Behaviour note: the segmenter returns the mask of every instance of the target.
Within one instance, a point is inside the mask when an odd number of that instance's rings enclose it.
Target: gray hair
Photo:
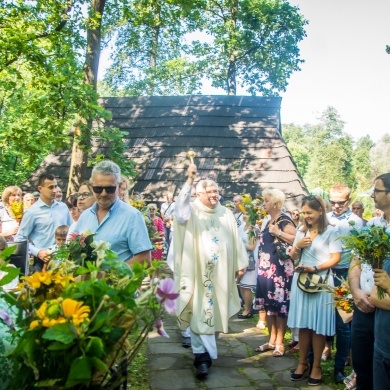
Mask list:
[[[117,164],[113,162],[108,160],[104,160],[96,164],[92,171],[91,178],[92,179],[95,173],[96,174],[97,173],[103,175],[114,175],[118,185],[121,181],[121,172],[120,168]]]
[[[270,188],[271,189],[266,189],[262,192],[262,196],[269,195],[270,198],[273,203],[275,203],[275,204],[279,210],[281,210],[285,201],[285,195],[282,191],[278,189],[274,189]]]
[[[206,187],[215,186],[217,189],[218,191],[218,184],[214,181],[209,179],[205,179],[199,181],[196,186],[196,193],[204,192],[203,190],[207,189],[206,188]]]

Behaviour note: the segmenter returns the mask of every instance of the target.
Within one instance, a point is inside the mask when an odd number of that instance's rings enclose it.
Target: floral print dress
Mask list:
[[[275,315],[286,318],[288,313],[292,279],[294,272],[294,265],[291,258],[284,261],[279,259],[274,242],[275,237],[270,234],[268,225],[260,232],[259,255],[259,263],[255,303],[255,308],[259,310],[266,310],[267,315]],[[288,215],[283,214],[276,220],[281,230],[289,223],[294,224]]]

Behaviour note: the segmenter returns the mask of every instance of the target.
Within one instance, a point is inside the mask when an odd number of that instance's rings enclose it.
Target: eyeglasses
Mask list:
[[[333,206],[337,205],[340,206],[344,206],[345,204],[349,199],[347,199],[345,200],[339,201],[335,201],[329,200],[330,205]]]
[[[157,209],[153,208],[148,209],[151,210],[155,211]]]
[[[93,193],[89,192],[82,192],[84,193],[79,193],[75,194],[75,197],[78,198],[87,198],[93,195]]]
[[[107,194],[112,194],[116,192],[117,186],[108,186],[104,187],[100,186],[92,186],[93,192],[99,194],[103,192],[103,190],[105,190]]]
[[[381,193],[381,192],[385,193],[390,192],[390,190],[384,189],[386,190],[377,189],[375,187],[372,191],[372,193]]]
[[[292,213],[292,216],[299,216],[299,213]]]

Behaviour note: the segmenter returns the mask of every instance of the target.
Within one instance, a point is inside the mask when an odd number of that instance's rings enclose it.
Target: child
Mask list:
[[[50,248],[49,249],[51,253],[55,253],[58,249],[66,243],[66,238],[69,230],[69,226],[65,225],[61,225],[56,229],[55,234],[55,239],[56,245]],[[43,272],[47,271],[50,260],[46,262],[45,263],[42,270],[42,272]]]

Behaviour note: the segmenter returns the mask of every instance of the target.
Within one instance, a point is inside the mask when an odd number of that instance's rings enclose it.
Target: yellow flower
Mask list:
[[[52,282],[52,271],[47,271],[49,272],[36,272],[30,276],[27,276],[20,278],[25,280],[29,285],[35,289],[39,289],[42,284],[49,286]]]
[[[64,317],[68,320],[71,320],[76,326],[80,325],[84,320],[90,321],[88,317],[90,312],[90,306],[83,306],[83,302],[76,301],[68,298],[64,300],[61,304]]]
[[[72,322],[75,326],[79,326],[84,320],[90,321],[88,317],[90,310],[89,306],[83,306],[83,302],[76,301],[68,298],[64,300],[61,298],[57,300],[50,300],[43,302],[39,309],[37,310],[36,314],[38,318],[30,323],[29,329],[32,330],[41,324],[44,327],[48,328],[61,323]]]
[[[62,286],[63,287],[65,287],[70,281],[74,281],[73,275],[68,275],[57,272],[53,276],[53,282]]]

